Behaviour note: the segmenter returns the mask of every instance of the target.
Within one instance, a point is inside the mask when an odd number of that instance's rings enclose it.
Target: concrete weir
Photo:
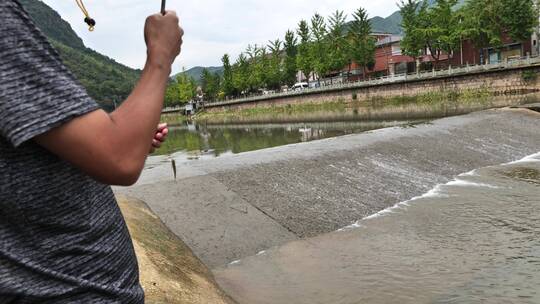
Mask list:
[[[178,167],[179,179],[173,180],[169,160],[165,158],[151,158],[138,185],[128,188],[118,188],[114,191],[144,200],[176,235],[181,237],[197,256],[211,268],[216,268],[245,257],[255,255],[271,247],[337,230],[397,203],[425,193],[436,185],[450,181],[458,174],[478,168],[512,161],[540,151],[540,114],[526,109],[505,109],[479,112],[463,116],[441,119],[426,124],[405,128],[393,128],[307,143],[298,144],[205,160],[181,163]]]

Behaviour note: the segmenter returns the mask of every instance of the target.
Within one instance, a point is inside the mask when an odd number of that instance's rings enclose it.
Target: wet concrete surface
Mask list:
[[[239,154],[178,164],[179,179],[173,182],[170,164],[166,157],[152,158],[138,185],[128,188],[115,188],[117,192],[144,199],[176,235],[181,237],[206,264],[214,268],[295,239],[310,237],[336,230],[397,203],[425,193],[436,185],[450,181],[456,175],[477,168],[512,161],[537,152],[540,145],[540,134],[538,130],[540,114],[526,110],[490,110],[457,117],[447,118],[410,128],[391,128],[354,135]]]
[[[359,221],[355,227],[289,243],[215,270],[216,279],[225,290],[241,304],[279,304],[288,303],[303,304],[326,303],[356,304],[360,303],[379,304],[397,303],[402,304],[514,303],[525,304],[540,304],[540,242],[540,216],[538,212],[540,191],[540,152],[517,163],[481,168],[458,177],[449,183],[439,185],[424,195]]]
[[[163,182],[157,185],[151,184],[144,185],[123,192],[137,197],[147,202],[151,202],[152,210],[158,214],[163,222],[173,231],[183,239],[209,267],[213,267],[226,264],[248,253],[256,253],[260,250],[297,239],[295,235],[251,205],[211,176],[196,176],[190,178],[174,181]]]

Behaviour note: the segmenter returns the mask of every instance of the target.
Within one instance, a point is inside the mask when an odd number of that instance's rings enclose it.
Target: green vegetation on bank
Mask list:
[[[412,104],[429,105],[447,102],[462,102],[464,103],[472,101],[476,102],[486,100],[486,98],[494,96],[494,93],[490,92],[487,88],[481,88],[479,89],[468,89],[460,91],[455,91],[451,90],[436,92],[428,92],[413,96],[397,96],[388,98],[376,97],[372,98],[367,101],[368,104],[377,105],[394,105]]]
[[[256,120],[259,117],[279,116],[288,115],[293,116],[317,113],[342,113],[348,110],[366,108],[380,108],[414,104],[421,106],[424,105],[429,106],[448,103],[460,103],[465,104],[475,102],[487,102],[488,98],[495,95],[486,88],[470,89],[459,91],[452,91],[430,92],[412,96],[378,97],[374,97],[364,101],[356,101],[348,102],[342,99],[320,103],[309,103],[286,105],[276,105],[268,107],[257,107],[245,109],[229,109],[219,112],[203,112],[196,115],[194,120],[203,121],[241,121],[247,119],[252,119]]]
[[[92,97],[107,109],[111,109],[114,103],[120,103],[128,96],[136,83],[140,75],[140,70],[135,70],[118,63],[112,59],[100,54],[93,50],[87,48],[68,23],[62,19],[58,13],[41,1],[35,0],[19,0],[30,15],[35,23],[47,37],[58,52],[65,65],[69,68],[82,85],[86,88],[90,96]]]

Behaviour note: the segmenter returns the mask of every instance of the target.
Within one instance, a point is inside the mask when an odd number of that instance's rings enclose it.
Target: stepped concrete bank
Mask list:
[[[505,109],[479,112],[463,116],[436,120],[431,123],[409,128],[393,128],[307,143],[298,144],[205,160],[180,163],[178,167],[178,180],[173,181],[170,161],[165,157],[155,157],[150,159],[138,185],[130,188],[116,188],[116,193],[125,193],[145,200],[172,231],[183,239],[193,250],[196,255],[212,269],[244,257],[255,255],[265,249],[302,238],[311,237],[347,226],[366,216],[426,192],[438,184],[447,182],[457,175],[481,167],[512,161],[540,151],[540,113],[522,109]]]
[[[298,92],[293,92],[251,97],[209,104],[204,107],[207,112],[219,112],[227,110],[247,109],[257,107],[266,107],[307,103],[317,103],[341,101],[366,101],[378,98],[387,98],[409,96],[417,96],[423,94],[437,92],[461,92],[478,90],[496,95],[538,92],[540,88],[540,80],[536,76],[540,71],[540,57],[510,62],[477,66],[464,67],[432,72],[424,72],[420,74],[398,75],[370,81],[330,86]]]

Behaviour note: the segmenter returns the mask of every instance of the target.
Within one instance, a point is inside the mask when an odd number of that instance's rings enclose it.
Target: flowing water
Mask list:
[[[227,267],[215,271],[217,279],[227,292],[242,303],[423,303],[540,303],[540,153],[514,163],[484,168],[461,175],[451,182],[437,187],[424,195],[364,219],[340,231],[305,240],[290,243],[233,263]]]

